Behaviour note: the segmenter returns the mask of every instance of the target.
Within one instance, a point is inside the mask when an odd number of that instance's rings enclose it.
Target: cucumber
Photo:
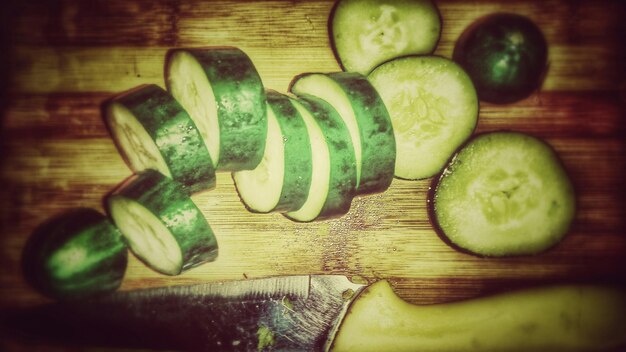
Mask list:
[[[368,77],[372,84],[380,94],[390,114],[396,141],[396,153],[395,176],[404,179],[424,179],[435,175],[443,168],[449,158],[462,143],[468,139],[473,132],[477,123],[479,105],[476,92],[470,79],[460,66],[446,58],[434,56],[410,56],[390,61],[376,68]]]
[[[440,36],[441,28],[441,19],[437,8],[430,0],[339,0],[331,15],[330,24],[332,35],[332,45],[341,64],[346,71],[358,72],[366,75],[375,67],[384,62],[398,57],[410,55],[429,54],[433,52]]]
[[[566,234],[575,215],[575,196],[572,184],[558,156],[550,146],[540,139],[518,132],[492,132],[479,135],[473,139],[456,154],[437,181],[431,203],[435,221],[441,232],[450,243],[466,251],[483,256],[529,255],[541,252],[555,245]]]
[[[112,292],[118,289],[123,279],[127,265],[127,247],[120,233],[107,217],[92,208],[75,208],[67,211],[39,225],[29,238],[22,254],[22,266],[25,277],[30,284],[44,295],[57,299],[74,299]]]
[[[483,17],[475,22],[465,30],[455,45],[453,59],[463,67],[472,79],[481,100],[493,103],[504,104],[514,102],[525,98],[541,86],[547,67],[547,60],[548,54],[547,43],[541,31],[531,19],[520,15],[509,13],[496,13]]]
[[[356,181],[356,160],[348,129],[339,115],[331,105],[316,97],[304,94],[293,104],[305,121],[309,134],[313,159],[312,179],[307,198],[302,207],[297,210],[284,213],[287,217],[293,220],[303,222],[326,219],[342,216],[349,211],[355,191]]]
[[[303,205],[307,198],[312,176],[312,157],[311,144],[305,122],[293,103],[293,98],[268,89],[266,93],[268,106],[268,128],[266,145],[263,160],[254,170],[244,170],[233,173],[233,178],[240,197],[250,211],[263,213],[274,211],[286,212],[297,210]]]
[[[202,138],[193,121],[179,103],[165,90],[153,84],[138,87],[115,98],[106,104],[106,120],[117,146],[130,168],[135,172],[147,169],[156,169],[166,176],[173,178],[183,184],[189,193],[194,193],[215,187],[215,172],[211,158]]]
[[[169,275],[175,275],[204,263],[214,260],[217,256],[218,248],[216,239],[207,221],[180,184],[166,177],[157,171],[149,169],[132,176],[120,185],[106,200],[109,212],[114,222],[125,237],[134,254],[157,272]]]
[[[300,76],[292,83],[291,91],[296,94],[308,94],[316,96],[331,104],[339,113],[349,130],[356,157],[356,194],[365,194],[385,191],[390,185],[394,175],[396,147],[391,121],[387,110],[378,93],[364,75],[357,73],[340,72],[327,74],[311,73]]]
[[[169,51],[166,60],[166,82],[168,89],[187,111],[195,122],[203,138],[217,170],[234,171],[254,169],[260,162],[263,156],[267,130],[266,99],[263,85],[260,77],[249,57],[241,49],[230,47],[216,47],[212,48],[176,49]]]

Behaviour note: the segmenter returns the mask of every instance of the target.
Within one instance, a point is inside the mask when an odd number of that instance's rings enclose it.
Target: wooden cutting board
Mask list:
[[[540,26],[548,40],[550,67],[542,89],[525,100],[509,105],[481,104],[478,132],[506,129],[527,132],[546,139],[558,151],[575,184],[579,210],[569,235],[556,247],[540,255],[500,259],[486,259],[460,253],[446,245],[434,231],[427,213],[427,194],[432,180],[414,181],[395,180],[387,193],[356,198],[348,215],[337,219],[303,224],[293,222],[279,214],[251,214],[241,204],[229,173],[219,173],[216,189],[193,196],[219,238],[219,259],[176,277],[162,276],[132,257],[121,290],[157,286],[280,275],[329,273],[361,276],[369,280],[390,279],[402,297],[414,303],[446,302],[528,285],[573,281],[626,282],[626,201],[624,184],[626,165],[626,50],[623,40],[626,3],[619,1],[520,1],[498,0],[480,1],[437,0],[443,22],[443,32],[435,54],[450,57],[457,37],[472,21],[485,14],[503,10],[528,16]],[[2,119],[0,185],[0,307],[30,305],[46,300],[24,283],[19,264],[23,245],[35,227],[48,218],[73,207],[92,207],[103,211],[103,196],[132,173],[119,155],[103,123],[100,104],[112,95],[145,83],[163,84],[164,53],[170,48],[224,45],[237,46],[250,55],[266,87],[285,92],[293,76],[306,72],[328,72],[341,70],[329,44],[327,24],[333,1],[239,1],[119,0],[95,1],[61,0],[57,1],[27,1],[17,5],[5,5],[2,85],[6,91]]]

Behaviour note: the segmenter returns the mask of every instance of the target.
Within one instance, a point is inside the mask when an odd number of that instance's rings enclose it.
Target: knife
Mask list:
[[[352,282],[343,275],[312,275],[308,276],[289,276],[184,286],[177,286],[118,292],[110,295],[84,300],[52,303],[4,315],[3,328],[11,334],[24,338],[92,346],[195,351],[349,351],[460,351],[610,350],[626,346],[626,291],[614,288],[586,285],[553,286],[530,289],[454,303],[419,306],[405,302],[396,295],[387,281],[379,281],[369,286]]]

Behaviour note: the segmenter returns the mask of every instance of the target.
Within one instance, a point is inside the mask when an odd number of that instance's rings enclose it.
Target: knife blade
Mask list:
[[[4,320],[3,326],[11,326],[14,332],[28,333],[27,337],[44,337],[64,343],[111,347],[203,351],[365,351],[551,351],[624,350],[626,346],[626,289],[622,286],[582,284],[541,286],[456,302],[422,306],[410,304],[396,295],[388,281],[381,280],[367,286],[352,282],[343,276],[295,276],[128,291],[88,300],[54,303],[19,312]]]
[[[366,286],[353,283],[344,276],[328,275],[304,275],[201,284],[189,286],[176,286],[117,292],[108,296],[68,302],[57,302],[10,314],[5,314],[8,330],[27,338],[38,338],[52,341],[82,345],[128,348],[146,348],[160,350],[215,351],[318,351],[323,349],[333,327],[337,325],[350,302]]]

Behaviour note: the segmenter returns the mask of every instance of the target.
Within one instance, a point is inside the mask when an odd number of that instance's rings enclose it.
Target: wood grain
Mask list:
[[[540,92],[510,106],[482,103],[477,133],[502,129],[527,132],[546,139],[560,155],[575,184],[578,198],[578,213],[569,235],[556,247],[538,256],[493,259],[471,256],[452,249],[439,238],[428,218],[427,197],[432,180],[413,181],[395,180],[386,193],[356,198],[349,213],[342,218],[306,224],[292,222],[279,214],[250,214],[241,203],[229,174],[219,173],[216,189],[193,196],[219,238],[219,259],[175,278],[159,275],[132,256],[122,289],[290,274],[333,273],[360,276],[370,280],[389,278],[401,296],[414,303],[446,302],[522,286],[570,281],[626,283],[626,195],[623,183],[626,167],[626,109],[625,50],[623,45],[625,2],[615,1],[516,1],[493,0],[483,1],[439,0],[438,4],[444,25],[436,54],[449,57],[460,33],[476,18],[495,11],[511,11],[531,17],[543,29],[550,46],[550,69]],[[5,36],[9,39],[6,64],[10,72],[1,123],[0,196],[0,307],[29,305],[46,300],[24,283],[19,264],[23,245],[37,224],[62,211],[82,205],[102,210],[103,197],[131,173],[112,143],[100,112],[102,102],[117,93],[143,83],[163,84],[163,58],[171,47],[225,45],[238,46],[250,55],[267,87],[285,92],[294,75],[306,72],[327,72],[341,69],[329,45],[327,22],[333,1],[125,1],[29,1],[12,6]]]

